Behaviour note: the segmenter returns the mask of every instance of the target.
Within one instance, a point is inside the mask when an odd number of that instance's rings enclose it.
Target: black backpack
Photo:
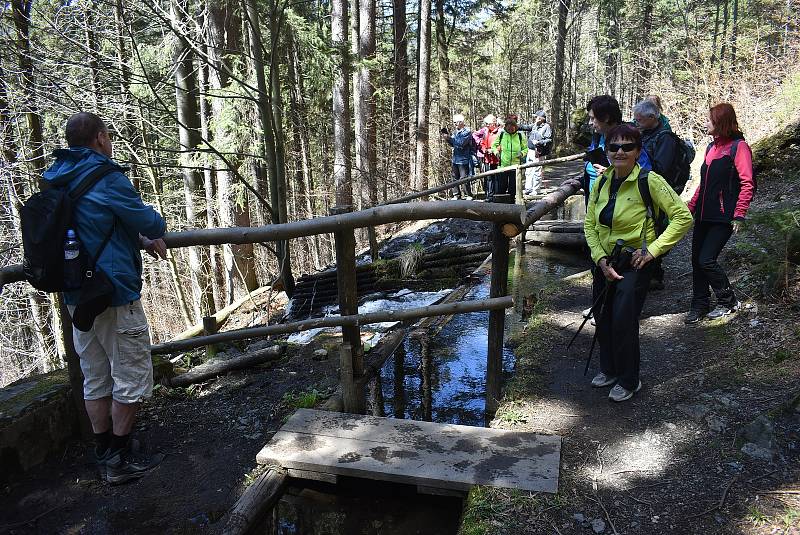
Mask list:
[[[73,228],[73,214],[74,204],[104,176],[120,169],[116,166],[106,164],[98,167],[82,180],[72,192],[68,192],[66,188],[52,188],[35,194],[28,199],[22,207],[20,215],[24,254],[23,263],[23,271],[29,283],[37,289],[46,292],[58,292],[64,290],[64,240],[68,229]]]
[[[675,143],[676,149],[676,154],[671,169],[659,170],[655,170],[664,177],[673,190],[680,195],[691,177],[691,164],[695,157],[695,148],[688,142],[678,136],[670,130],[662,130],[655,135],[645,148],[652,159],[654,145],[657,144],[661,137],[665,135],[672,137]]]

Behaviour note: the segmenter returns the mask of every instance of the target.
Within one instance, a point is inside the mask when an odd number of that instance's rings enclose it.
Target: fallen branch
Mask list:
[[[590,498],[597,502],[600,506],[604,513],[606,518],[611,526],[614,535],[619,535],[612,520],[599,495],[600,494],[595,494],[596,499]]]
[[[720,499],[718,503],[712,507],[700,513],[693,515],[687,517],[687,519],[692,519],[700,517],[705,515],[711,512],[718,510],[722,508],[727,497],[729,491],[733,484],[739,476],[734,476],[728,483],[724,489]]]
[[[214,317],[218,328],[224,323],[231,314],[245,303],[257,296],[271,289],[271,286],[264,286],[251,292],[224,308],[216,312],[212,317]],[[202,322],[187,329],[171,339],[170,341],[175,341],[189,339],[204,332]]]
[[[268,348],[250,353],[242,356],[216,362],[203,364],[196,367],[185,373],[172,378],[169,382],[169,386],[176,387],[182,387],[207,380],[230,371],[252,367],[266,362],[279,359],[283,354],[283,346],[276,345]]]
[[[236,503],[231,511],[227,524],[221,533],[225,535],[238,535],[246,533],[256,525],[274,506],[280,498],[287,483],[287,475],[283,470],[275,469],[267,469],[245,491]]]

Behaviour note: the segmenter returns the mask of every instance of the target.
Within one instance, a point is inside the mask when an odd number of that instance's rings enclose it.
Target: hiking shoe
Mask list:
[[[592,316],[592,311],[591,307],[582,311],[582,313],[581,313],[583,318],[588,318]]]
[[[710,319],[718,319],[734,313],[741,308],[741,304],[738,300],[732,305],[719,305],[706,316]]]
[[[618,384],[614,386],[611,390],[609,394],[609,399],[616,402],[621,402],[627,400],[631,398],[635,392],[637,392],[641,389],[642,385],[640,380],[635,390],[630,391]]]
[[[112,484],[118,484],[142,477],[145,473],[154,468],[163,460],[165,454],[159,453],[153,454],[135,453],[128,449],[124,450],[119,450],[111,453],[105,464],[106,468],[106,480]]]
[[[614,384],[617,380],[617,378],[608,376],[602,372],[600,372],[592,379],[591,384],[594,387],[602,387]]]
[[[709,310],[703,310],[691,309],[687,314],[684,319],[684,324],[693,324],[698,322],[704,317],[705,317]]]

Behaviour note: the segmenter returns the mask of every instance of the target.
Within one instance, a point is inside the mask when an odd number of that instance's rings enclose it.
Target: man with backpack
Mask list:
[[[661,112],[657,105],[649,100],[643,100],[635,105],[633,110],[635,121],[642,133],[642,139],[643,147],[650,159],[652,170],[663,177],[678,195],[682,193],[685,186],[690,177],[690,165],[695,153],[688,145],[661,122]],[[654,264],[650,286],[650,290],[660,290],[664,288],[664,273],[660,257]]]
[[[55,161],[43,176],[49,187],[82,194],[72,200],[71,229],[69,236],[80,242],[80,254],[89,258],[87,269],[93,269],[96,277],[101,271],[109,282],[110,302],[85,326],[73,328],[73,343],[79,356],[84,378],[84,397],[86,409],[95,435],[94,453],[99,464],[106,469],[106,480],[113,484],[125,482],[142,476],[161,461],[163,455],[147,455],[131,446],[130,436],[140,403],[151,396],[153,385],[149,327],[140,300],[142,285],[141,247],[154,257],[166,258],[166,246],[162,238],[166,229],[165,220],[153,208],[145,204],[124,173],[125,169],[112,160],[112,145],[108,129],[99,116],[81,111],[67,120],[65,136],[69,148],[54,151]],[[75,320],[77,307],[85,305],[86,282],[80,290],[64,292],[65,301]]]
[[[552,136],[552,129],[546,118],[546,114],[542,109],[535,113],[535,124],[531,126],[528,136],[528,150],[526,163],[538,162],[543,160],[551,153],[553,139]],[[542,167],[532,167],[525,170],[526,178],[524,188],[524,194],[534,195],[538,194],[538,190],[541,183],[542,171]]]
[[[472,175],[472,158],[476,151],[476,146],[474,142],[472,132],[465,125],[465,120],[464,116],[460,114],[453,115],[453,122],[455,130],[451,136],[447,129],[443,128],[441,132],[442,138],[445,141],[453,148],[452,161],[452,177],[454,182]],[[457,198],[461,198],[462,187],[467,200],[471,200],[473,195],[472,191],[471,182],[459,185],[454,188],[454,194]]]

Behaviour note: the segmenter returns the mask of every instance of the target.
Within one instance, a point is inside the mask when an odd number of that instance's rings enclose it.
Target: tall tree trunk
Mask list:
[[[11,5],[16,37],[15,45],[23,95],[24,109],[27,126],[27,142],[21,145],[25,163],[31,178],[30,183],[33,185],[38,183],[46,164],[44,155],[42,123],[36,100],[36,87],[30,41],[30,20],[32,0],[12,0]],[[59,361],[55,333],[50,318],[56,319],[58,311],[51,310],[51,301],[41,293],[32,289],[28,295],[30,307],[40,352],[41,361],[45,370],[51,367],[50,363]]]
[[[350,0],[350,41],[351,58],[357,62],[351,72],[352,82],[351,88],[353,120],[353,141],[355,146],[354,161],[354,167],[355,173],[352,177],[354,194],[354,209],[361,210],[363,206],[363,186],[362,181],[366,172],[362,165],[361,157],[363,156],[362,150],[359,146],[363,135],[361,131],[362,125],[360,120],[361,114],[360,108],[362,104],[359,98],[359,75],[361,64],[359,57],[360,29],[360,0]]]
[[[731,73],[735,75],[736,67],[737,45],[738,23],[738,14],[739,0],[733,0],[732,28],[731,31],[731,57],[730,61],[731,67]]]
[[[131,72],[129,64],[128,50],[126,44],[127,25],[125,21],[123,0],[115,0],[114,5],[114,16],[116,28],[116,40],[115,44],[119,73],[119,87],[122,110],[121,125],[118,121],[118,130],[122,138],[131,141],[131,145],[141,145],[141,132],[135,127],[131,110],[130,99]],[[140,191],[138,173],[131,173],[131,177],[135,190]],[[127,160],[135,160],[132,156]]]
[[[174,51],[176,94],[176,107],[180,146],[182,151],[179,157],[179,163],[182,167],[185,207],[187,222],[190,227],[198,227],[198,203],[201,207],[205,196],[203,175],[197,167],[200,160],[197,150],[201,142],[200,117],[198,106],[198,87],[191,47],[184,37],[180,37]],[[212,286],[209,279],[207,269],[209,254],[207,248],[196,246],[188,248],[189,267],[191,278],[193,318],[194,323],[200,323],[203,317],[211,315],[215,310]],[[185,30],[187,19],[186,8],[187,0],[172,0],[171,7],[173,24]]]
[[[420,1],[419,18],[418,53],[417,108],[415,143],[416,147],[415,172],[415,189],[420,190],[428,189],[428,175],[429,153],[428,149],[429,131],[430,89],[431,14],[431,0],[424,0]]]
[[[218,221],[216,207],[216,196],[214,160],[206,153],[203,158],[203,172],[206,214],[206,228],[214,228],[218,226]],[[210,256],[210,268],[214,308],[218,310],[225,307],[225,299],[224,295],[225,280],[220,246],[212,245],[209,252]],[[200,61],[198,68],[198,80],[200,92],[199,99],[199,106],[201,133],[203,139],[211,139],[211,135],[209,121],[211,112],[210,105],[207,95],[209,86],[209,64]],[[207,54],[207,49],[203,45],[203,52]]]
[[[392,156],[392,167],[395,171],[393,177],[398,186],[404,189],[410,176],[410,165],[409,154],[405,147],[410,146],[409,139],[410,125],[409,116],[409,95],[408,32],[406,9],[406,0],[393,0],[393,23],[392,27],[393,35],[393,91],[392,142],[389,149]]]
[[[300,158],[297,180],[298,190],[303,198],[306,219],[314,218],[314,210],[312,194],[314,190],[313,172],[310,153],[308,129],[302,126],[307,123],[304,82],[301,56],[294,29],[290,27],[287,35],[289,56],[288,65],[291,123],[292,121],[295,142]],[[312,261],[314,268],[318,270],[322,268],[320,253],[320,244],[319,235],[309,237]]]
[[[721,41],[721,46],[719,60],[719,67],[720,75],[724,74],[724,68],[727,44],[727,40],[729,17],[728,0],[722,0],[723,6],[723,25]]]
[[[273,210],[277,212],[280,224],[288,222],[287,201],[287,187],[285,145],[285,137],[283,127],[283,105],[279,72],[280,61],[284,54],[271,54],[270,63],[270,97],[272,108],[272,129],[274,136],[276,175],[274,189],[276,193],[271,199]],[[285,292],[291,298],[294,293],[295,281],[292,273],[289,240],[282,240],[277,243],[278,258],[280,278]],[[279,41],[280,25],[283,19],[276,9],[277,3],[273,0],[271,4],[272,12],[270,28],[271,32],[271,51],[277,50]]]
[[[565,62],[565,47],[567,31],[566,24],[570,6],[570,0],[557,0],[558,4],[557,34],[555,47],[554,78],[551,102],[551,123],[554,135],[554,145],[557,146],[560,141],[564,139],[563,134],[565,130],[564,125],[561,120],[562,112],[562,103]]]
[[[228,90],[232,56],[241,51],[241,20],[236,10],[236,3],[231,0],[211,1],[208,6],[209,56],[212,64],[209,73],[209,87],[215,94],[211,103],[213,117],[234,117],[240,114],[235,100],[225,98],[224,93]],[[227,164],[223,163],[216,169],[219,224],[224,227],[235,226],[250,226],[249,202],[237,200],[241,197],[234,182],[235,170],[240,164],[239,156],[230,156]],[[258,286],[252,244],[223,245],[223,252],[226,274],[227,304]],[[233,153],[241,153],[242,140],[229,128],[230,121],[216,121],[213,130],[215,144],[222,150]]]
[[[87,7],[84,13],[84,23],[85,45],[88,52],[87,59],[89,66],[91,97],[96,111],[99,103],[98,100],[100,94],[99,77],[99,67],[96,38],[94,28],[94,13],[96,8],[96,4],[93,0]]]
[[[371,65],[375,58],[376,46],[376,0],[360,0],[359,9],[359,28],[358,49],[360,62],[358,72],[358,94],[355,100],[360,102],[356,116],[357,134],[356,147],[357,168],[361,176],[360,184],[362,188],[366,188],[366,195],[370,207],[378,204],[376,146],[377,138],[376,133],[374,97],[374,88],[372,82]],[[375,230],[373,226],[368,230],[370,249],[373,260],[377,260],[378,248]]]
[[[436,44],[438,67],[438,128],[450,124],[452,119],[452,114],[456,111],[451,107],[450,88],[450,71],[449,50],[447,34],[447,27],[445,23],[444,0],[435,0],[436,12]],[[437,143],[438,153],[436,169],[438,177],[446,177],[450,168],[449,146],[440,136]]]
[[[348,0],[332,0],[331,33],[332,45],[337,51],[337,58],[338,67],[335,71],[333,94],[334,157],[333,172],[336,205],[340,207],[353,207],[351,166],[349,88],[350,80],[350,54],[347,36],[348,28]]]

